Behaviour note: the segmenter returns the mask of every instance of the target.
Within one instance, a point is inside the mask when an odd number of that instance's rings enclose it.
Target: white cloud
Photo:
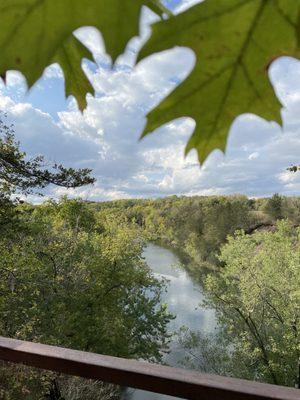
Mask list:
[[[43,75],[45,79],[53,79],[51,78],[62,79],[63,77],[63,73],[61,67],[58,65],[60,64],[52,64],[52,65],[46,68]]]
[[[254,160],[258,158],[259,156],[259,152],[255,152],[251,153],[248,157],[249,160]]]
[[[9,87],[26,87],[26,83],[25,79],[23,75],[17,71],[10,71],[7,73],[6,80],[6,85]]]
[[[180,13],[186,10],[192,6],[203,1],[204,0],[182,0],[180,4],[174,9],[175,13]]]

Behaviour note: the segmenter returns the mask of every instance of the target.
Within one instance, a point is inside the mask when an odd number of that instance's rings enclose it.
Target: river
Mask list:
[[[175,332],[181,327],[185,326],[193,330],[200,330],[207,333],[212,332],[215,328],[216,324],[213,310],[209,310],[200,306],[205,297],[201,286],[193,281],[190,275],[181,267],[179,258],[170,250],[154,244],[150,243],[145,247],[143,255],[148,265],[157,277],[163,277],[169,280],[166,293],[164,293],[162,301],[167,304],[170,312],[177,317],[169,325],[170,331]],[[165,356],[164,361],[169,365],[182,367],[180,361],[184,358],[185,353],[175,340],[171,344],[169,354]],[[130,389],[131,395],[127,397],[133,400],[157,400],[176,399],[173,397],[143,391]]]

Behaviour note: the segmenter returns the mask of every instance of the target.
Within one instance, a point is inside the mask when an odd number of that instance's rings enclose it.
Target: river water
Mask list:
[[[205,297],[201,286],[193,281],[191,277],[180,265],[180,261],[176,254],[169,250],[155,244],[150,243],[145,247],[143,255],[147,263],[157,277],[163,277],[168,280],[167,291],[163,296],[162,302],[167,303],[170,312],[177,317],[169,325],[170,331],[174,332],[178,331],[180,327],[185,326],[192,330],[196,330],[208,333],[214,331],[216,324],[213,310],[209,310],[200,306]],[[180,361],[184,358],[185,354],[184,350],[180,347],[175,339],[171,344],[169,354],[165,356],[164,360],[168,365],[182,367]],[[131,396],[127,396],[132,400],[157,400],[176,399],[173,397],[137,390],[129,390]]]

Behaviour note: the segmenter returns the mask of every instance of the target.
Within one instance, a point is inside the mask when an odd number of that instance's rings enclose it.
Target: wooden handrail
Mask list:
[[[300,390],[296,389],[261,383],[200,373],[177,368],[169,367],[138,361],[102,355],[35,343],[0,337],[0,360],[16,363],[22,363],[30,366],[82,377],[100,380],[106,382],[174,396],[187,399],[216,400],[300,400]]]

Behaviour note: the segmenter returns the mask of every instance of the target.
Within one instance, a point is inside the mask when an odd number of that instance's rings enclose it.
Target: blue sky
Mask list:
[[[194,123],[191,119],[181,119],[167,124],[139,143],[138,139],[146,121],[146,114],[178,84],[193,68],[194,56],[191,50],[177,48],[148,58],[135,66],[136,52],[149,33],[149,24],[156,19],[155,14],[143,9],[141,37],[130,40],[125,54],[119,57],[117,67],[113,72],[110,68],[110,58],[106,55],[101,35],[93,28],[82,28],[76,34],[93,51],[97,64],[85,63],[84,67],[96,91],[96,97],[89,96],[87,110],[81,114],[73,98],[65,99],[63,76],[57,64],[47,68],[43,76],[27,94],[23,76],[15,72],[9,73],[6,87],[0,82],[0,109],[6,111],[10,120],[15,124],[16,134],[29,156],[44,154],[49,162],[55,161],[77,167],[91,167],[97,180],[96,185],[70,191],[53,187],[47,189],[46,196],[57,197],[66,194],[92,200],[104,200],[135,197],[157,197],[175,194],[199,195],[244,193],[250,196],[269,196],[276,192],[297,196],[300,192],[300,173],[294,174],[287,172],[285,168],[294,163],[300,163],[300,61],[286,57],[273,62],[270,71],[270,78],[282,103],[283,128],[272,122],[266,121],[253,115],[241,116],[232,124],[226,154],[215,150],[200,169],[194,152],[184,159],[184,146],[193,129]],[[166,0],[165,4],[177,12],[197,2],[196,0]],[[32,201],[38,201],[33,195]]]

